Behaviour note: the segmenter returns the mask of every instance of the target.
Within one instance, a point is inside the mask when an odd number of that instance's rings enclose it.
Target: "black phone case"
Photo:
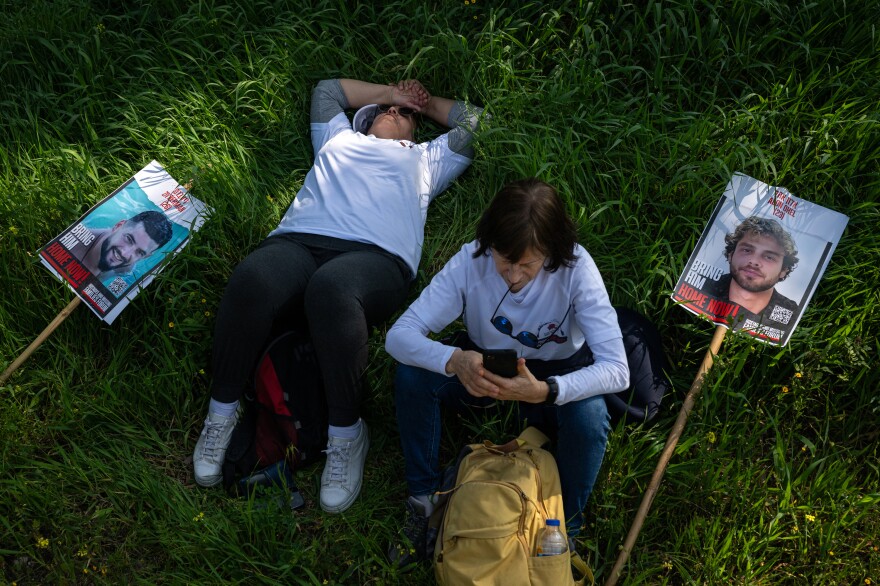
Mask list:
[[[483,353],[483,364],[486,369],[502,377],[511,378],[517,375],[517,356],[515,350],[485,350]]]

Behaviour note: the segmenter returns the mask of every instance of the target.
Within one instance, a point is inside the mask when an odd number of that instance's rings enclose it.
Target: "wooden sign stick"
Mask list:
[[[656,494],[667,466],[686,424],[690,412],[701,389],[706,374],[712,366],[727,331],[724,326],[716,326],[715,332],[696,376],[686,397],[673,427],[667,439],[665,446],[643,498],[618,557],[605,586],[614,586],[620,576]]]
[[[72,312],[81,302],[80,297],[75,297],[52,321],[43,331],[9,366],[0,376],[0,386],[4,385],[9,378],[13,373],[54,331]]]

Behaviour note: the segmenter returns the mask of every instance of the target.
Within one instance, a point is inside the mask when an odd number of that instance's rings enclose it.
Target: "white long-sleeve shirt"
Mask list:
[[[327,80],[317,86],[313,98],[311,133],[315,160],[292,204],[271,236],[290,232],[316,234],[352,241],[374,244],[400,257],[415,276],[421,255],[424,238],[424,227],[430,202],[471,164],[469,144],[480,109],[458,101],[450,112],[450,131],[428,142],[416,143],[406,140],[382,139],[355,131],[343,110],[349,105],[337,80]]]
[[[570,357],[586,343],[594,355],[594,363],[568,374],[554,377],[559,385],[558,404],[627,389],[629,382],[629,371],[616,313],[611,305],[599,271],[587,251],[578,244],[575,249],[576,260],[572,267],[563,266],[553,273],[543,270],[518,293],[509,292],[489,253],[473,259],[478,243],[474,241],[465,245],[444,267],[392,327],[386,338],[386,350],[399,362],[444,374],[446,365],[455,349],[427,337],[429,332],[438,333],[462,315],[470,339],[483,349],[515,349],[519,356],[529,359],[556,360]],[[521,332],[530,332],[543,342],[540,348],[527,347],[514,337]],[[506,317],[513,327],[511,335],[500,332],[491,321],[498,316]]]

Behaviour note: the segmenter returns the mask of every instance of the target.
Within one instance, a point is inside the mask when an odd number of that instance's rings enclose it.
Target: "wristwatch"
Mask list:
[[[559,387],[557,381],[552,376],[544,381],[548,384],[549,390],[546,399],[544,400],[544,404],[551,405],[555,404],[559,394]]]

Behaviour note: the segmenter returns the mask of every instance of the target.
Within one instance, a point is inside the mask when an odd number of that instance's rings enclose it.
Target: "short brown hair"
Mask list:
[[[476,235],[479,245],[474,255],[474,259],[484,254],[491,248],[512,262],[517,262],[530,247],[548,256],[544,268],[552,273],[562,266],[571,267],[575,260],[574,246],[577,242],[576,226],[566,212],[563,201],[552,186],[535,178],[526,178],[506,184],[495,196],[478,223]]]

